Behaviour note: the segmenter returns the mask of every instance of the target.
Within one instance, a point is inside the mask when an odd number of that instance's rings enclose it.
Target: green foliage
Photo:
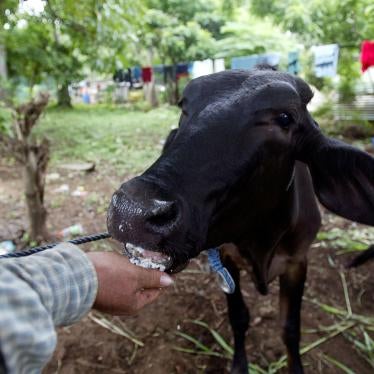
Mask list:
[[[149,32],[148,42],[149,47],[154,46],[162,62],[168,64],[174,64],[185,61],[204,58],[213,52],[213,40],[208,31],[201,28],[197,22],[193,21],[189,21],[185,24],[181,23],[178,19],[164,13],[158,10],[148,10],[145,16],[146,26]]]
[[[179,0],[149,0],[144,2],[149,9],[156,9],[168,15],[172,16],[176,18],[183,23],[187,23],[193,19],[196,14],[206,13],[210,13],[214,11],[214,3],[209,0],[204,1],[200,0],[191,1]]]
[[[55,62],[53,56],[55,52],[52,43],[52,39],[50,31],[46,24],[37,22],[31,16],[24,27],[15,27],[7,36],[6,43],[8,62],[8,72],[15,83],[19,83],[25,77],[29,83],[30,87],[41,82],[46,73],[51,71]]]
[[[301,0],[290,0],[286,1],[270,0],[251,0],[251,9],[253,13],[263,18],[268,16],[274,18],[278,24],[281,24],[285,29],[299,34],[304,35],[306,31],[305,27],[311,23],[310,15],[307,10],[308,6],[306,3]]]
[[[339,67],[338,72],[341,78],[339,82],[339,101],[345,103],[349,103],[353,101],[355,97],[355,93],[356,83],[360,75],[360,69],[359,62],[357,56],[357,51],[353,51],[350,49],[341,49],[340,54]]]
[[[220,29],[225,24],[225,18],[218,12],[217,5],[214,1],[210,0],[206,1],[198,0],[193,1],[177,0],[149,0],[145,2],[150,10],[154,9],[159,11],[178,20],[180,23],[187,24],[192,21],[196,22],[203,29],[209,32],[215,39],[219,39],[221,35]]]
[[[227,19],[231,19],[235,13],[236,9],[240,8],[244,3],[248,3],[248,1],[244,0],[218,0],[220,10],[223,16]]]
[[[354,141],[354,145],[363,149],[365,143],[369,143],[369,139],[374,135],[374,125],[373,123],[362,118],[362,112],[356,108],[352,108],[350,104],[346,107],[341,104],[338,105],[328,98],[323,103],[323,104],[313,111],[313,117],[318,123],[321,128],[326,135],[334,137],[342,138],[346,141],[350,142]],[[351,119],[348,121],[343,119],[345,116]],[[339,114],[342,119],[337,118]]]
[[[7,136],[11,135],[11,113],[9,109],[7,109],[0,101],[0,139],[2,135],[6,135]]]
[[[270,20],[262,19],[252,16],[247,12],[241,12],[241,15],[237,17],[235,21],[226,22],[225,26],[223,26],[221,30],[224,36],[222,39],[217,42],[217,57],[230,57],[268,52],[273,51],[281,51],[294,50],[297,45],[297,39],[291,34],[286,36],[279,27],[274,26]]]
[[[222,16],[215,13],[207,13],[203,12],[205,13],[197,13],[194,18],[196,22],[200,25],[202,29],[206,30],[211,34],[214,39],[218,40],[223,37],[222,36],[221,28],[223,27],[226,21],[225,20]]]
[[[149,8],[145,10],[143,28],[140,33],[140,37],[146,47],[149,55],[153,56],[154,60],[167,64],[174,64],[181,62],[211,57],[214,53],[215,49],[214,40],[210,31],[212,31],[216,36],[219,35],[222,21],[219,16],[209,12],[213,9],[210,2],[205,3],[201,1],[187,2],[181,0],[163,1],[151,0],[147,1]]]
[[[19,2],[18,0],[2,0],[0,3],[0,36],[2,31],[3,33],[3,25],[8,21],[9,17],[9,15],[15,12],[18,6]]]
[[[327,247],[333,248],[337,249],[337,254],[347,253],[356,251],[365,250],[368,246],[372,244],[374,240],[374,229],[370,228],[365,229],[361,228],[359,229],[353,226],[349,228],[344,230],[336,227],[328,231],[322,231],[318,233],[317,239],[321,242],[322,246]]]
[[[312,0],[307,3],[301,0],[289,0],[285,1],[273,0],[251,0],[251,8],[254,13],[262,17],[268,16],[274,19],[286,29],[299,34],[305,42],[309,44],[318,42],[323,43],[337,43],[357,48],[359,43],[364,39],[368,39],[373,38],[374,27],[370,17],[374,15],[374,9],[371,0]]]
[[[3,33],[8,53],[8,64],[10,76],[17,82],[21,77],[26,78],[31,89],[34,84],[39,82],[47,76],[54,79],[58,89],[65,89],[70,82],[81,79],[91,71],[108,71],[113,68],[117,60],[113,57],[123,50],[124,43],[133,31],[130,22],[132,18],[137,16],[138,5],[126,0],[110,0],[102,1],[90,0],[81,2],[69,0],[48,0],[41,14],[33,15],[15,12],[7,16],[8,27]]]
[[[339,67],[340,80],[339,85],[340,98],[342,102],[352,101],[358,74],[357,52],[362,39],[374,39],[374,7],[371,0],[312,0],[306,3],[301,0],[198,0],[194,1],[176,0],[143,0],[135,2],[128,0],[89,0],[85,1],[63,0],[47,0],[43,12],[32,15],[19,12],[17,0],[3,0],[0,5],[0,24],[6,24],[6,28],[0,27],[0,42],[7,46],[9,74],[15,83],[26,82],[31,88],[51,77],[60,91],[61,100],[65,97],[67,85],[92,73],[111,75],[114,69],[132,64],[169,64],[207,58],[220,57],[230,58],[236,56],[275,51],[301,50],[303,44],[308,47],[320,43],[338,43],[342,46]],[[331,86],[331,80],[316,79],[308,67],[309,63],[302,66],[309,81],[319,88]]]

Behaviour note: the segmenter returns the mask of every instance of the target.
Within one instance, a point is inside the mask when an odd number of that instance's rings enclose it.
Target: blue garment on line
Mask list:
[[[251,69],[256,65],[258,60],[258,56],[256,55],[252,55],[254,56],[248,56],[236,57],[232,58],[231,63],[231,69]]]
[[[134,80],[139,81],[141,78],[142,70],[141,72],[141,67],[137,66],[136,66],[132,68],[132,76]]]
[[[292,51],[288,53],[288,59],[287,72],[291,74],[298,75],[299,71],[300,73],[300,69],[299,52],[297,51]]]
[[[331,44],[327,45],[324,45],[311,47],[314,54],[314,72],[317,77],[334,77],[337,73],[338,60],[339,52],[339,48],[338,44]]]
[[[177,76],[180,75],[189,75],[189,63],[178,63],[176,67],[176,72]]]
[[[267,54],[255,55],[248,56],[236,57],[232,58],[231,63],[231,69],[250,69],[254,68],[258,64],[268,64],[274,67],[278,65],[280,60],[280,55],[277,53],[271,53]]]
[[[154,74],[163,74],[164,72],[164,65],[154,65],[156,66],[152,66],[152,67]]]

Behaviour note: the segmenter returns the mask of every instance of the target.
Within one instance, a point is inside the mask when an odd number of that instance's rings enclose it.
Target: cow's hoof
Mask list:
[[[304,374],[304,371],[302,366],[301,365],[299,366],[290,367],[288,371],[289,373],[290,374]]]
[[[231,374],[248,374],[248,368],[242,369],[244,368],[233,368],[230,373]]]
[[[241,363],[237,365],[233,365],[232,368],[230,372],[230,374],[248,374],[249,370],[248,368],[248,364],[246,363]]]

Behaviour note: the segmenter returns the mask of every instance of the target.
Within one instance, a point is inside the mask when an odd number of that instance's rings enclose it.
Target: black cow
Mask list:
[[[178,130],[171,134],[163,154],[152,166],[141,175],[123,184],[114,194],[108,212],[108,226],[111,236],[124,243],[132,243],[131,248],[147,248],[146,255],[151,256],[153,251],[164,254],[167,271],[174,272],[180,270],[187,261],[205,249],[226,244],[223,259],[237,284],[235,293],[227,296],[229,316],[234,335],[235,349],[232,372],[248,373],[244,341],[249,322],[249,314],[240,292],[238,261],[235,257],[237,248],[248,269],[252,269],[253,277],[259,293],[267,294],[269,282],[278,276],[280,281],[280,309],[283,328],[283,339],[287,348],[289,371],[293,373],[303,373],[299,351],[300,329],[300,311],[307,267],[307,252],[320,226],[320,216],[315,197],[332,212],[348,219],[374,226],[374,159],[367,154],[341,142],[325,137],[307,110],[307,105],[313,96],[309,86],[299,78],[263,67],[249,71],[227,71],[195,79],[188,84],[180,104],[182,112]]]
[[[347,268],[352,268],[360,266],[364,264],[369,261],[374,259],[374,245],[370,245],[368,248],[352,259],[348,265],[347,264]]]

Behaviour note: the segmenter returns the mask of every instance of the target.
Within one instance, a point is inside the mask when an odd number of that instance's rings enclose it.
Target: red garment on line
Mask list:
[[[365,72],[369,67],[374,66],[374,41],[369,41],[367,40],[362,42],[361,51],[361,58],[362,72]]]
[[[148,83],[152,81],[152,68],[150,67],[143,67],[142,70],[142,79],[144,83]]]

